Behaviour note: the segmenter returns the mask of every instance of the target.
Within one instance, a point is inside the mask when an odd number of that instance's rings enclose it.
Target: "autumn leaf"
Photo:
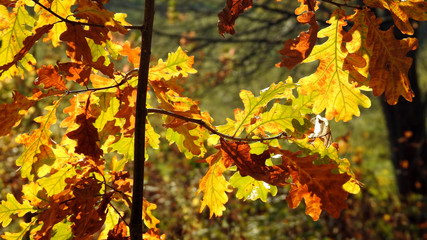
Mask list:
[[[224,33],[228,33],[232,35],[235,33],[234,26],[236,20],[239,16],[239,15],[252,6],[252,0],[227,0],[226,5],[223,9],[218,15],[219,20],[218,23],[218,32],[224,37]]]
[[[125,56],[127,56],[129,62],[133,64],[135,68],[137,68],[139,67],[140,55],[141,50],[140,47],[132,48],[128,40],[123,45],[123,47],[119,54],[121,54]]]
[[[271,100],[278,99],[288,98],[292,96],[292,89],[296,86],[290,82],[286,83],[281,82],[277,84],[273,83],[271,86],[265,89],[260,92],[260,96],[256,97],[254,95],[252,92],[243,89],[240,93],[240,98],[242,99],[244,106],[244,110],[235,109],[234,113],[235,117],[235,120],[227,119],[227,124],[218,127],[218,130],[222,133],[237,136],[242,133],[245,129],[250,132],[262,125],[266,123],[259,118],[266,106]],[[252,126],[254,119],[260,121],[257,126]],[[292,113],[289,115],[285,113],[289,118],[291,115],[296,116],[296,115]],[[285,127],[292,128],[288,123]]]
[[[27,200],[24,200],[22,204],[18,202],[14,196],[10,193],[8,193],[6,197],[7,200],[2,201],[0,204],[0,223],[2,223],[2,226],[5,227],[9,225],[12,220],[12,219],[11,215],[16,214],[20,217],[29,212],[33,213],[37,210],[32,206],[30,204]]]
[[[89,66],[82,64],[74,62],[67,62],[65,63],[57,63],[58,69],[58,71],[64,75],[65,79],[76,82],[83,86],[87,86],[90,76],[91,72],[91,68]]]
[[[419,21],[427,21],[427,15],[426,13],[427,9],[427,3],[422,0],[409,0],[405,1],[387,0],[365,0],[363,1],[368,7],[380,8],[389,10],[391,14],[395,24],[400,31],[404,34],[412,35],[414,34],[414,30],[409,20],[410,18]]]
[[[52,66],[53,65],[47,65],[49,66],[44,66],[38,69],[37,71],[38,77],[35,81],[35,85],[38,85],[43,84],[45,89],[48,89],[52,87],[57,89],[60,90],[67,90],[67,88],[65,85],[65,83],[62,78],[57,69]]]
[[[253,200],[260,199],[264,202],[267,202],[267,197],[269,192],[274,197],[277,193],[277,187],[269,184],[262,181],[258,181],[253,178],[249,176],[242,177],[238,171],[230,178],[229,182],[232,187],[238,189],[236,196],[237,198],[246,200],[248,199]]]
[[[343,44],[343,27],[347,24],[344,20],[344,12],[338,9],[332,15],[329,21],[331,25],[318,33],[319,38],[328,37],[327,41],[320,45],[316,45],[313,49],[310,55],[304,62],[311,62],[317,60],[321,61],[315,73],[309,76],[300,79],[298,83],[301,84],[301,94],[307,95],[315,91],[319,92],[313,100],[313,113],[319,114],[326,109],[325,117],[329,120],[333,118],[337,121],[341,120],[345,121],[349,121],[353,115],[360,116],[359,104],[366,108],[370,106],[370,102],[369,98],[362,94],[357,86],[357,82],[364,82],[364,80],[355,78],[363,76],[350,73],[344,68],[344,62],[348,56],[348,52]]]
[[[44,116],[37,117],[37,118],[33,120],[40,124],[40,127],[35,130],[30,134],[25,133],[20,135],[16,138],[16,142],[20,143],[25,145],[25,149],[21,156],[16,160],[16,164],[20,166],[21,176],[30,179],[28,180],[33,180],[38,171],[37,166],[39,167],[46,163],[44,162],[38,162],[38,158],[36,156],[41,150],[41,145],[52,146],[53,144],[51,136],[50,126],[56,122],[56,110],[59,104],[59,100],[53,104],[55,105],[44,107],[49,112]],[[48,160],[49,163],[52,160]]]
[[[366,26],[368,26],[369,30],[366,43],[373,53],[370,59],[369,71],[370,75],[369,85],[373,90],[374,96],[379,96],[384,93],[388,103],[392,105],[397,104],[399,96],[403,96],[406,100],[411,101],[414,94],[411,90],[408,75],[409,69],[412,63],[412,58],[406,56],[408,52],[417,48],[419,42],[414,38],[409,38],[397,40],[394,36],[392,27],[386,31],[379,30],[380,20],[379,22],[371,11],[365,18]]]
[[[221,157],[221,152],[218,152],[206,158],[206,162],[209,163],[209,169],[202,179],[200,179],[199,184],[199,188],[196,195],[203,191],[203,198],[201,204],[200,212],[202,212],[205,207],[208,206],[210,210],[210,219],[213,215],[218,216],[222,216],[223,212],[225,208],[224,204],[228,201],[228,198],[226,192],[230,192],[229,185],[222,173],[231,166],[231,162]]]
[[[86,19],[90,23],[102,25],[106,26],[109,30],[113,31],[117,31],[123,34],[127,34],[128,30],[122,26],[120,22],[114,19],[115,15],[113,12],[109,11],[101,4],[92,1],[86,0],[79,0],[77,8],[73,11],[75,12],[74,16],[82,19]]]
[[[23,41],[23,45],[22,49],[18,52],[16,54],[14,57],[13,61],[11,61],[7,64],[0,66],[0,75],[2,75],[5,71],[9,70],[12,66],[17,64],[17,63],[23,59],[24,59],[27,54],[31,49],[35,43],[37,41],[46,33],[50,31],[52,29],[53,25],[45,25],[41,27],[34,30],[37,32],[33,35],[29,36]]]
[[[314,0],[304,1],[306,0],[298,0],[301,2],[301,6],[294,11],[298,15],[297,19],[299,23],[306,24],[310,24],[309,32],[301,32],[299,36],[294,39],[290,39],[286,41],[283,48],[278,53],[282,55],[282,61],[275,66],[280,67],[286,67],[290,70],[307,58],[311,52],[316,42],[317,38],[317,34],[320,28],[316,21],[315,12],[318,8],[318,2]]]
[[[77,129],[67,133],[68,138],[72,139],[77,140],[77,145],[75,149],[76,152],[83,154],[87,156],[90,156],[98,160],[103,153],[103,151],[99,145],[99,137],[97,129],[93,125],[96,119],[97,118],[91,117],[87,118],[86,114],[81,114],[76,117],[76,123],[81,126]]]
[[[318,165],[313,165],[313,157],[295,158],[287,154],[289,152],[283,150],[282,161],[287,158],[291,158],[292,164],[289,169],[291,174],[292,180],[291,190],[287,198],[290,208],[296,208],[302,199],[305,199],[306,209],[306,213],[312,217],[314,221],[318,220],[321,210],[325,210],[331,215],[336,218],[339,217],[341,210],[347,208],[346,200],[349,193],[343,189],[343,185],[350,179],[350,176],[344,173],[342,174],[335,174],[331,172],[339,166],[333,163]]]
[[[222,155],[226,160],[234,163],[237,167],[239,172],[242,177],[249,176],[259,181],[262,181],[275,186],[283,186],[289,184],[288,179],[290,175],[288,168],[288,162],[284,162],[280,165],[267,166],[266,162],[270,157],[270,151],[264,151],[261,155],[251,154],[250,152],[250,148],[247,143],[233,142],[229,142],[221,138],[221,149]]]
[[[36,5],[34,9],[37,14],[38,12],[39,16],[36,23],[36,28],[46,25],[52,24],[53,28],[49,32],[47,37],[44,41],[48,39],[51,40],[53,46],[58,47],[60,43],[60,36],[67,28],[65,22],[58,22],[58,18],[41,7]],[[58,15],[69,20],[76,20],[71,14],[71,5],[75,4],[75,0],[62,0],[50,1],[44,0],[46,1],[40,1],[43,5],[47,7]]]
[[[36,101],[32,99],[26,97],[14,90],[13,95],[14,99],[12,103],[4,103],[0,105],[0,126],[2,126],[0,129],[0,136],[3,136],[9,134],[12,128],[18,126],[21,120],[25,115],[29,108],[33,106]]]
[[[27,29],[27,27],[34,27],[35,19],[30,15],[21,1],[18,1],[9,15],[4,17],[2,21],[7,23],[7,28],[1,32],[1,37],[2,43],[0,49],[0,65],[3,68],[0,73],[0,80],[4,80],[6,78],[11,78],[14,76],[19,75],[23,76],[23,70],[31,71],[36,61],[31,54],[26,54],[20,61],[19,65],[12,64],[6,71],[5,65],[9,65],[14,59],[20,50],[24,48],[24,41],[27,37],[32,35],[32,32]]]

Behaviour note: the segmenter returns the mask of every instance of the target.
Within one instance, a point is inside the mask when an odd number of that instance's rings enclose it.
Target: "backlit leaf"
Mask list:
[[[224,204],[228,201],[228,198],[226,192],[230,192],[229,184],[223,176],[223,172],[230,166],[231,162],[227,161],[222,157],[220,152],[217,153],[210,156],[205,160],[209,163],[209,169],[202,179],[199,182],[199,188],[196,195],[203,191],[203,198],[201,204],[200,212],[202,212],[205,207],[208,206],[210,210],[210,217],[214,216],[222,216],[223,212],[225,208]]]
[[[252,0],[227,0],[226,5],[223,9],[218,15],[219,20],[218,23],[218,31],[223,37],[225,33],[228,33],[232,35],[235,33],[234,26],[236,20],[239,16],[239,15],[252,6]]]
[[[337,121],[341,120],[345,121],[349,121],[353,115],[360,116],[359,105],[366,108],[371,104],[369,98],[362,94],[356,84],[350,82],[364,82],[364,80],[356,79],[362,75],[358,74],[353,74],[343,69],[345,59],[347,58],[348,52],[343,44],[343,27],[347,24],[344,20],[344,12],[338,9],[332,15],[329,21],[330,26],[321,30],[318,34],[319,38],[328,37],[327,41],[320,45],[316,45],[313,49],[310,55],[304,62],[311,62],[317,60],[321,61],[315,73],[309,76],[300,79],[298,83],[301,84],[301,93],[307,95],[314,91],[319,93],[314,100],[313,113],[319,114],[326,109],[325,117],[329,120],[333,118]]]
[[[410,18],[419,21],[427,21],[427,15],[426,13],[427,9],[427,3],[422,0],[407,0],[403,1],[395,0],[364,0],[363,2],[370,7],[380,8],[389,10],[391,14],[395,24],[403,34],[414,35],[414,30],[409,20]]]
[[[27,200],[24,200],[22,204],[18,202],[14,196],[10,193],[8,193],[6,197],[7,200],[1,201],[0,206],[0,224],[1,222],[3,227],[7,227],[12,220],[12,219],[11,215],[16,214],[20,217],[29,212],[33,213],[37,210],[32,206],[30,204]]]

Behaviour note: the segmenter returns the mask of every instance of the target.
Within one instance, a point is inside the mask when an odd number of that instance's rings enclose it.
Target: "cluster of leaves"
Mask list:
[[[413,96],[406,75],[412,60],[406,57],[407,52],[416,48],[418,42],[413,38],[396,40],[391,29],[385,31],[379,30],[380,19],[374,15],[372,8],[383,8],[391,11],[397,27],[405,34],[414,34],[408,18],[422,21],[426,19],[426,3],[414,0],[399,2],[384,0],[365,0],[366,7],[353,7],[355,13],[348,15],[340,8],[332,14],[327,28],[320,30],[315,17],[319,2],[313,0],[301,1],[301,5],[296,11],[300,23],[310,25],[309,31],[301,33],[296,39],[288,40],[281,51],[283,61],[276,65],[292,68],[298,64],[318,60],[320,64],[315,73],[294,83],[291,78],[262,90],[259,96],[245,90],[239,92],[245,109],[235,109],[233,119],[228,119],[225,125],[215,127],[209,114],[200,110],[197,102],[185,96],[177,81],[197,72],[193,67],[194,59],[179,48],[164,61],[160,59],[149,71],[149,102],[146,107],[149,114],[163,114],[163,125],[166,129],[166,139],[171,144],[175,143],[187,158],[203,158],[210,167],[199,183],[199,193],[203,193],[200,212],[207,206],[210,210],[210,216],[222,216],[229,193],[235,188],[237,198],[266,201],[269,193],[274,196],[278,187],[290,185],[290,190],[286,200],[291,208],[296,208],[304,198],[307,214],[317,221],[323,209],[336,218],[345,207],[348,194],[359,192],[358,182],[350,169],[348,160],[339,158],[335,144],[331,144],[326,119],[314,116],[325,111],[325,118],[346,121],[360,114],[359,106],[370,107],[369,99],[360,92],[371,87],[375,95],[384,94],[390,104],[395,104],[400,95],[410,101]],[[25,76],[26,71],[32,71],[37,60],[29,53],[38,40],[51,42],[54,47],[65,44],[68,61],[38,68],[32,96],[25,96],[15,90],[12,103],[1,104],[0,135],[7,135],[36,103],[42,100],[50,103],[45,109],[45,114],[34,119],[40,126],[32,132],[19,135],[15,140],[26,148],[16,161],[22,177],[29,180],[22,188],[23,198],[21,204],[11,193],[0,205],[0,222],[4,228],[10,223],[12,214],[32,216],[29,222],[21,223],[22,231],[15,233],[5,233],[2,237],[6,239],[21,239],[28,232],[33,239],[90,239],[99,232],[99,239],[127,238],[129,233],[124,207],[131,207],[132,181],[124,166],[134,158],[134,142],[135,126],[135,118],[140,48],[132,48],[129,42],[121,43],[113,38],[134,28],[124,20],[127,15],[113,13],[103,6],[109,1],[20,0],[16,1],[1,1],[0,9],[1,15],[0,79]],[[219,34],[234,33],[234,24],[239,15],[252,6],[252,0],[228,0],[224,9],[219,15]],[[143,219],[149,230],[143,236],[148,239],[165,239],[157,227],[159,221],[150,213],[157,206],[143,199]],[[62,139],[56,142],[51,139],[51,127],[57,123],[57,108],[67,100],[69,105],[62,112],[68,116],[58,124],[66,130]],[[146,138],[145,145],[158,149],[160,136],[147,119],[145,126]],[[127,72],[117,70],[113,64],[124,55],[135,69]],[[206,157],[207,145],[213,146],[218,150]],[[225,171],[236,171],[228,181],[224,176]],[[328,38],[323,44],[316,45],[317,38]],[[300,150],[294,152],[287,150],[292,144]],[[350,21],[352,25],[347,32],[343,29]]]

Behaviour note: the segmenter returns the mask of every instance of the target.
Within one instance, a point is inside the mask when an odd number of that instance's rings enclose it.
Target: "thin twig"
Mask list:
[[[158,113],[171,116],[177,118],[184,120],[188,122],[192,122],[197,124],[205,128],[212,133],[219,136],[224,138],[229,139],[236,141],[257,142],[259,142],[277,139],[288,138],[288,137],[285,132],[283,132],[278,135],[272,137],[264,138],[241,138],[228,135],[222,133],[216,130],[207,123],[200,119],[195,119],[187,117],[168,111],[161,109],[148,108],[147,111],[149,113]]]
[[[110,201],[109,204],[116,212],[119,216],[122,221],[128,226],[129,226],[129,225],[124,218],[120,213]]]
[[[95,92],[96,91],[105,90],[118,87],[126,83],[133,73],[137,73],[139,69],[133,69],[127,73],[122,81],[115,85],[105,87],[97,88],[90,88],[78,90],[70,90],[72,91],[67,90],[65,91],[65,95],[76,93],[88,92],[89,91]]]

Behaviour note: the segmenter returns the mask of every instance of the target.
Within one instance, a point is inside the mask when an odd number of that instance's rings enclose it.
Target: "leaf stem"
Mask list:
[[[168,115],[174,117],[184,120],[188,122],[192,122],[197,124],[205,128],[212,133],[226,139],[230,139],[236,141],[257,142],[272,140],[276,139],[289,138],[286,134],[287,133],[283,132],[275,136],[266,138],[241,138],[224,134],[216,130],[207,123],[204,121],[200,119],[195,119],[183,116],[173,112],[168,111],[161,109],[148,108],[147,111],[149,113],[159,113],[164,115]]]
[[[142,37],[141,45],[140,64],[138,75],[137,97],[136,104],[135,131],[134,150],[134,167],[132,204],[131,215],[130,230],[131,240],[141,240],[143,236],[144,227],[142,219],[143,204],[144,176],[145,150],[145,126],[147,114],[147,109],[146,105],[148,82],[149,68],[151,51],[151,47],[153,28],[155,0],[146,0],[145,3],[143,27],[140,29]]]

